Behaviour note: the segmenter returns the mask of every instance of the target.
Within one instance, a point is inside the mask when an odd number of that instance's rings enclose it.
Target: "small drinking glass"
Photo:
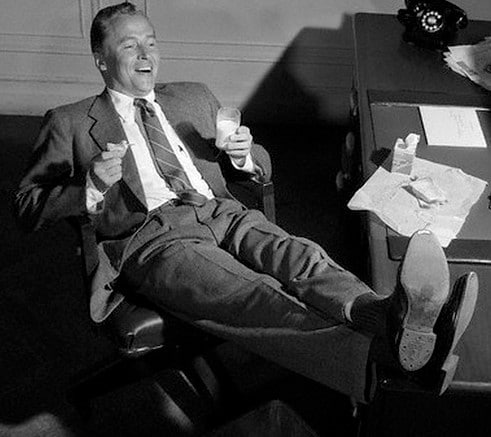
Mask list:
[[[223,149],[230,135],[234,133],[240,125],[241,119],[241,113],[239,109],[231,107],[221,107],[218,111],[216,121],[216,148]]]

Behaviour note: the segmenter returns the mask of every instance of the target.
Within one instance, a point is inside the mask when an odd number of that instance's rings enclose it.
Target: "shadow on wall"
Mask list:
[[[314,28],[303,28],[288,46],[280,58],[270,70],[243,107],[244,118],[249,124],[280,123],[307,124],[339,124],[348,119],[349,92],[351,87],[352,57],[351,16],[344,16],[340,29]]]

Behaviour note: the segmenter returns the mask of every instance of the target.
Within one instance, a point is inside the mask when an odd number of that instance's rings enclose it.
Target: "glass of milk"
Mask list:
[[[217,115],[216,124],[216,148],[223,149],[227,141],[229,136],[235,132],[240,125],[241,117],[241,113],[239,109],[231,107],[221,107],[218,111]]]

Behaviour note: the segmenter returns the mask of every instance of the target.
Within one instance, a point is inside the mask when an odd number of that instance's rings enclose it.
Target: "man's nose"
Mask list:
[[[148,56],[148,52],[147,48],[143,45],[139,45],[138,48],[138,57],[144,59],[146,59]]]

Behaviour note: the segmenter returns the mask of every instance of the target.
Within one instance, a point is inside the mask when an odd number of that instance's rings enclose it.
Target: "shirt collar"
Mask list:
[[[109,88],[107,88],[109,94],[112,101],[117,112],[125,122],[134,121],[134,113],[135,109],[134,104],[134,98],[122,93]],[[155,103],[155,93],[153,89],[148,95],[140,97],[152,103]]]

